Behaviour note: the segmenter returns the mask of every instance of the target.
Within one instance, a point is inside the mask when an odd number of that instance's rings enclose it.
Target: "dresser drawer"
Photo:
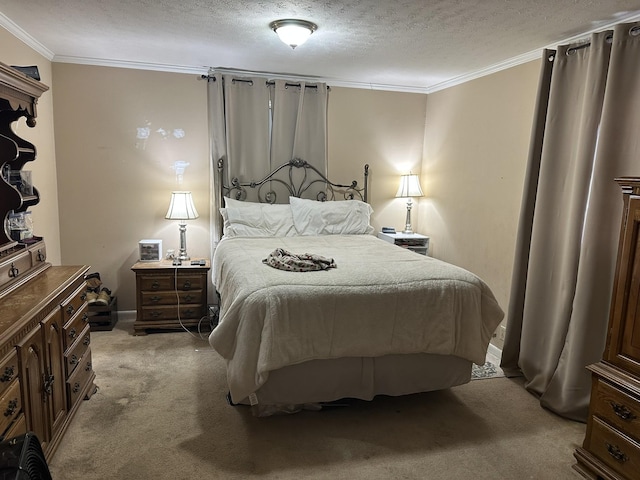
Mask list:
[[[592,413],[604,419],[609,423],[617,428],[633,437],[636,441],[640,441],[638,437],[640,430],[640,399],[635,398],[618,389],[597,377],[593,380],[597,382],[591,398],[592,408]],[[630,432],[636,432],[635,435]]]
[[[31,260],[31,256],[29,252],[25,250],[11,259],[4,262],[0,263],[0,284],[3,284],[16,278],[28,271],[32,267]]]
[[[177,280],[174,280],[174,275],[168,275],[145,275],[140,278],[140,287],[141,291],[153,292],[162,291],[172,291],[179,290],[186,291],[203,289],[206,277],[202,275],[178,275]]]
[[[85,303],[86,299],[86,284],[83,283],[71,296],[62,303],[63,317],[63,324],[67,322],[80,310],[87,305]]]
[[[77,402],[83,394],[88,384],[92,378],[92,370],[91,351],[89,347],[70,377],[67,379],[67,390],[70,408],[72,408]]]
[[[592,417],[592,429],[589,450],[612,469],[630,479],[635,478],[640,470],[640,444],[636,442],[619,431],[611,427],[597,417]]]
[[[6,439],[10,439],[26,433],[27,431],[26,426],[26,422],[24,413],[20,413],[16,419],[6,432],[4,438]]]
[[[31,255],[31,260],[32,266],[42,263],[46,261],[46,247],[44,241],[40,241],[30,246],[29,247],[29,251]]]
[[[19,380],[15,380],[0,398],[0,433],[5,431],[21,411],[22,406],[21,402],[20,385]]]
[[[142,308],[142,320],[157,320],[174,319],[178,318],[178,307],[174,305],[169,306],[145,307]],[[201,305],[180,305],[179,310],[181,319],[196,319],[202,317],[205,313],[205,308]]]
[[[70,376],[77,366],[88,349],[90,344],[90,325],[87,324],[82,332],[70,348],[64,354],[65,359],[66,375],[67,379]]]
[[[75,316],[63,326],[64,349],[65,351],[71,347],[71,346],[82,333],[88,323],[89,318],[87,304],[83,304],[82,308],[76,312]]]
[[[205,302],[203,290],[192,290],[188,291],[178,291],[178,294],[174,291],[142,292],[142,306],[165,305],[175,305],[178,299],[181,305],[188,304],[200,304]]]
[[[0,362],[0,396],[11,384],[11,383],[16,377],[18,373],[18,367],[17,354],[14,348],[11,353]]]

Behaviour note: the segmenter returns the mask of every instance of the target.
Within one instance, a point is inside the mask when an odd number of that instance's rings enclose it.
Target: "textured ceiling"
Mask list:
[[[291,0],[180,0],[0,0],[0,24],[53,61],[123,66],[173,71],[206,72],[208,67],[214,67],[320,78],[336,85],[417,91],[433,91],[493,70],[539,57],[542,49],[624,21],[640,19],[640,0]],[[316,22],[318,29],[305,44],[294,50],[282,44],[268,26],[271,21],[283,18],[300,18]]]

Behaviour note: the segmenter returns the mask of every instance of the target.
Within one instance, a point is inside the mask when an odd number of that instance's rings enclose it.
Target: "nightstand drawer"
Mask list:
[[[173,275],[145,275],[140,278],[140,289],[143,291],[171,291],[180,290],[185,291],[201,289],[204,287],[202,275],[178,275],[175,281]]]
[[[639,444],[620,432],[612,428],[597,417],[593,417],[592,422],[592,431],[589,450],[612,469],[625,476],[625,478],[637,478],[637,475],[640,470],[640,444]]]
[[[640,432],[640,400],[630,396],[597,377],[595,377],[593,382],[597,382],[594,391],[592,400],[592,413],[602,418],[615,427],[626,433],[631,432]],[[634,439],[640,441],[640,437]]]
[[[142,320],[155,320],[178,319],[178,308],[175,304],[169,306],[147,307],[142,307]],[[196,319],[202,317],[205,312],[203,305],[182,305],[179,307],[180,319]]]
[[[178,294],[174,291],[145,292],[141,292],[143,306],[166,305],[174,305],[179,298],[180,305],[188,304],[201,303],[205,303],[204,290],[189,290],[187,291],[178,291]]]

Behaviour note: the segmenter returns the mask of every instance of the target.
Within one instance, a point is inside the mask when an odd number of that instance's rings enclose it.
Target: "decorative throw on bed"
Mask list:
[[[330,268],[337,268],[334,259],[324,257],[319,255],[306,253],[304,254],[294,254],[281,248],[277,248],[269,254],[267,258],[262,260],[262,262],[274,268],[281,270],[299,272],[326,270]]]

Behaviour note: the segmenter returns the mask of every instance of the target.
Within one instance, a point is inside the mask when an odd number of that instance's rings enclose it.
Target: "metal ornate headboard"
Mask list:
[[[337,196],[342,196],[345,200],[358,199],[367,202],[369,165],[365,163],[364,170],[364,184],[361,188],[355,179],[348,185],[334,183],[313,166],[301,159],[295,158],[277,167],[260,181],[242,182],[236,177],[231,179],[231,185],[224,185],[224,161],[221,157],[218,161],[219,194],[218,199],[220,206],[224,205],[223,197],[227,196],[239,200],[245,200],[247,196],[247,189],[255,189],[258,201],[264,203],[277,203],[277,192],[273,189],[278,188],[288,196],[311,198],[320,201],[335,200]]]

